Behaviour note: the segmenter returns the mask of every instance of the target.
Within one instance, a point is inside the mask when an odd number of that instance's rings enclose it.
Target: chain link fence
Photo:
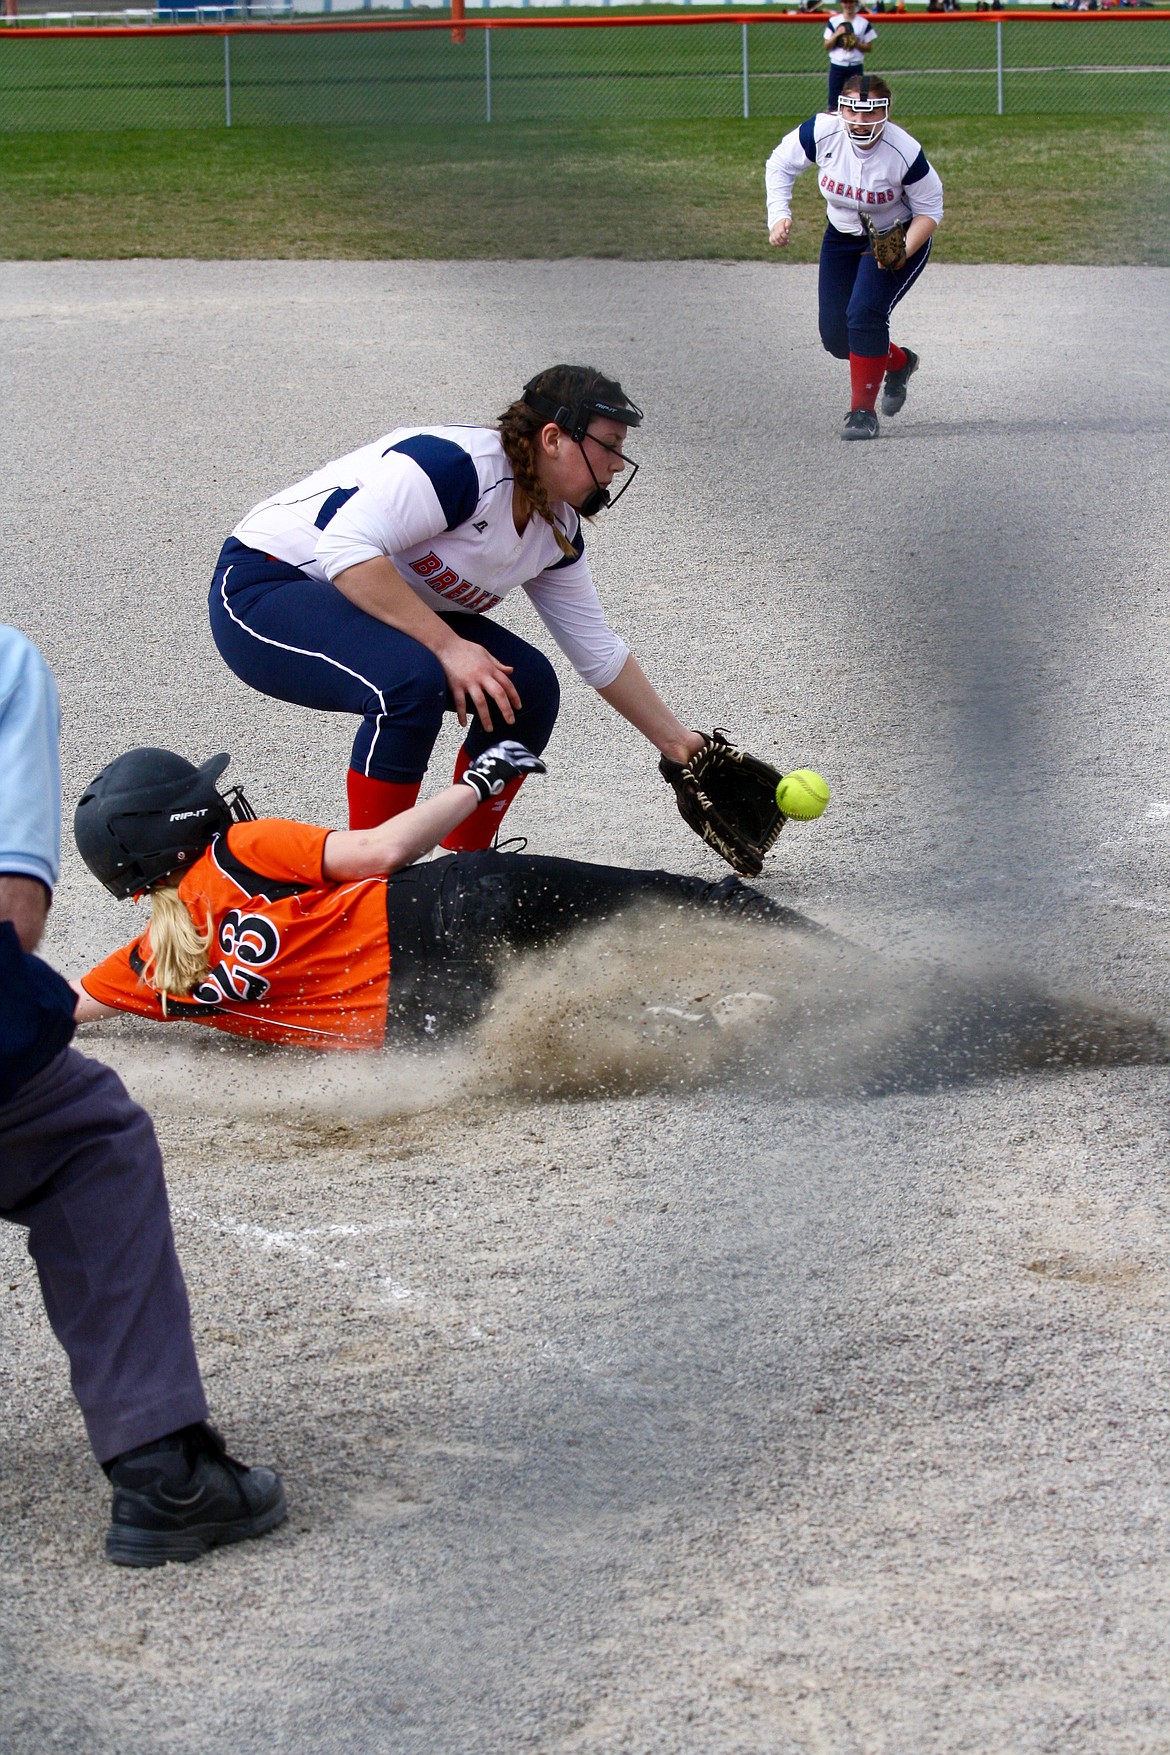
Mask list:
[[[470,123],[806,116],[825,104],[827,79],[821,17],[757,14],[467,20],[458,42],[449,22],[422,21],[0,31],[0,131],[279,126],[438,126]],[[890,79],[901,115],[1170,111],[1170,12],[1066,13],[878,15],[879,42],[866,67]]]

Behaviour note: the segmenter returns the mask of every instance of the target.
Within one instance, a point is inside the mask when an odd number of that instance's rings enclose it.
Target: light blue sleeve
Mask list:
[[[52,889],[59,874],[61,825],[58,694],[51,671],[36,647],[15,629],[0,624],[0,874],[31,876]]]

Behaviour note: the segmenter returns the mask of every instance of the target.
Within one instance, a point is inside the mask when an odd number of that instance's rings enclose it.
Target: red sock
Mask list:
[[[885,363],[885,369],[889,372],[897,372],[902,370],[907,362],[906,351],[892,341]]]
[[[421,782],[399,783],[381,780],[351,768],[347,771],[347,792],[349,811],[349,828],[354,829],[371,828],[413,806],[421,788]]]
[[[852,409],[875,410],[877,397],[886,370],[887,356],[861,356],[851,352],[849,357],[852,391]]]
[[[441,845],[449,851],[469,851],[486,849],[490,846],[505,814],[523,783],[523,775],[507,784],[500,795],[483,803],[466,819],[445,837]],[[453,778],[456,784],[469,765],[469,758],[462,746],[457,755]]]

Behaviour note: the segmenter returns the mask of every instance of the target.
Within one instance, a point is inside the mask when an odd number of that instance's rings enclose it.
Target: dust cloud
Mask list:
[[[1040,983],[1005,971],[918,960],[899,965],[827,932],[783,930],[767,923],[644,913],[577,936],[538,964],[531,959],[506,976],[480,1029],[477,1063],[481,1085],[533,1096],[589,1096],[732,1079],[790,1094],[878,1095],[898,1090],[931,1089],[980,1077],[1060,1066],[1159,1063],[1170,1059],[1170,1036],[1153,1021],[1119,1007],[1047,991]]]
[[[954,961],[942,946],[936,959],[879,957],[827,931],[796,930],[771,923],[647,908],[576,934],[551,951],[510,957],[497,967],[497,984],[476,1023],[463,1032],[438,1033],[374,1054],[325,1055],[253,1045],[199,1026],[135,1027],[130,1038],[105,1041],[97,1051],[120,1071],[136,1097],[158,1113],[350,1125],[460,1109],[488,1099],[529,1101],[587,1098],[730,1083],[787,1094],[852,1097],[937,1088],[996,1075],[1082,1065],[1159,1064],[1170,1061],[1170,1034],[1152,1019],[1085,996],[1059,995],[1028,976]]]

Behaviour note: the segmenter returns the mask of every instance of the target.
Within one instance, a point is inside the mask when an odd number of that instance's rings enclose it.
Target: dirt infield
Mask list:
[[[0,266],[9,390],[0,501],[10,554],[2,612],[43,646],[63,690],[65,798],[129,743],[161,742],[201,756],[224,747],[261,811],[337,822],[350,726],[250,695],[218,661],[203,602],[218,542],[248,505],[329,457],[399,423],[491,419],[540,365],[583,356],[616,373],[646,410],[635,487],[588,539],[604,601],[674,706],[789,765],[816,765],[834,788],[824,820],[784,831],[763,886],[849,941],[824,959],[754,935],[681,935],[641,921],[514,977],[477,1036],[440,1054],[322,1063],[129,1024],[85,1033],[157,1115],[212,1408],[238,1454],[281,1467],[293,1515],[277,1535],[189,1566],[127,1576],[100,1557],[106,1500],[17,1229],[0,1231],[0,1748],[144,1755],[554,1751],[1133,1755],[1170,1746],[1164,1631],[1170,1604],[1167,1087],[1157,1030],[1170,1023],[1166,579],[1170,275],[1160,270],[931,269],[894,330],[923,357],[904,412],[868,447],[839,444],[845,373],[817,347],[813,269],[583,262],[548,264],[28,264]],[[510,818],[533,850],[720,874],[682,825],[645,747],[561,667],[565,699],[544,782],[530,782]],[[101,896],[69,847],[45,954],[71,974],[129,934],[129,913]],[[545,633],[510,599],[507,618],[548,649]]]

